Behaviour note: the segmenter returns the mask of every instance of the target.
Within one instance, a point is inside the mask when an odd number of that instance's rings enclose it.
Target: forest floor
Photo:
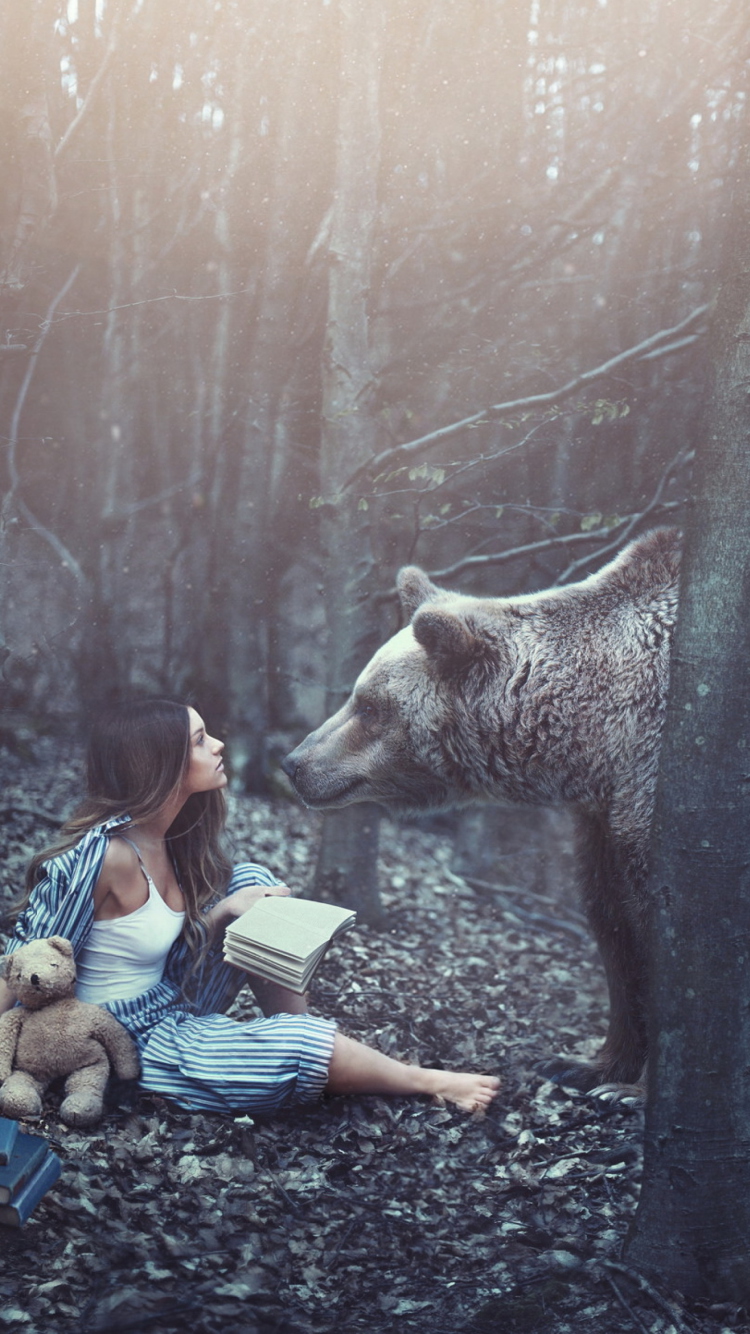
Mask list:
[[[394,1055],[426,1064],[498,1073],[502,1090],[489,1115],[477,1120],[423,1100],[329,1099],[314,1108],[266,1121],[187,1114],[152,1096],[141,1095],[132,1108],[114,1111],[90,1134],[66,1129],[51,1108],[42,1123],[26,1127],[46,1134],[64,1162],[63,1175],[21,1230],[1,1229],[0,1326],[30,1334],[167,1334],[184,1328],[203,1334],[323,1334],[334,1331],[464,1334],[722,1334],[748,1327],[735,1307],[701,1308],[642,1283],[620,1263],[621,1246],[639,1196],[641,1109],[560,1091],[534,1073],[539,1060],[555,1052],[591,1053],[605,1032],[606,998],[599,961],[566,892],[553,908],[533,897],[531,855],[513,858],[511,892],[479,894],[453,873],[451,841],[416,827],[385,824],[380,871],[390,927],[382,933],[359,927],[335,944],[313,986],[312,1007],[340,1021],[342,1029]],[[0,808],[0,894],[6,904],[18,891],[29,854],[55,832],[37,812],[64,812],[80,789],[80,770],[56,741],[36,741],[24,755],[0,753],[4,777]],[[235,856],[265,862],[301,891],[311,882],[319,819],[287,802],[232,798]],[[250,1016],[253,1007],[241,998],[237,1012]]]

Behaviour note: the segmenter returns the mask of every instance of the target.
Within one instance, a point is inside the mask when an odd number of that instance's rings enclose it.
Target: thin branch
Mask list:
[[[691,460],[692,453],[681,451],[667,465],[651,499],[642,510],[623,517],[614,525],[585,532],[556,535],[500,552],[468,556],[443,569],[430,572],[430,578],[437,580],[450,578],[466,569],[487,566],[497,566],[518,558],[538,555],[553,548],[580,545],[605,539],[606,545],[570,564],[555,582],[556,586],[569,582],[571,576],[592,561],[620,548],[633,532],[647,517],[659,515],[681,508],[682,501],[662,501],[662,496],[670,478],[677,469]]]
[[[503,416],[556,403],[595,381],[603,378],[625,365],[643,358],[657,347],[674,342],[675,338],[704,316],[712,304],[706,302],[673,327],[661,330],[595,367],[583,372],[556,389],[543,393],[505,401],[485,408],[458,421],[407,442],[387,449],[356,469],[345,482],[343,490],[350,489],[362,475],[393,460],[408,457],[465,429],[476,427]]]
[[[671,508],[678,508],[681,502],[663,502],[661,498],[671,476],[678,468],[691,460],[693,456],[691,451],[681,451],[667,466],[649,503],[639,514],[633,515],[615,541],[611,542],[597,553],[597,558],[614,550],[631,536],[636,526],[643,522],[650,515]],[[589,563],[590,557],[572,563],[556,580],[556,584],[566,583],[581,568]]]
[[[651,1300],[669,1319],[673,1323],[679,1334],[688,1334],[687,1328],[681,1320],[673,1305],[666,1300],[653,1285],[638,1272],[619,1262],[608,1260],[600,1260],[595,1262],[594,1268],[598,1266],[626,1277],[648,1295]]]
[[[118,311],[168,301],[194,302],[215,300],[250,294],[253,289],[240,289],[232,292],[223,292],[194,295],[171,293],[143,299],[101,309],[84,311],[69,311],[60,316],[56,323],[78,317],[83,318],[99,315],[109,315]]]
[[[102,62],[93,77],[81,106],[54,150],[54,156],[58,157],[65,149],[86,115],[91,105],[97,90],[103,79],[116,48],[115,34],[113,32]]]
[[[694,333],[686,336],[648,353],[640,359],[643,361],[653,361],[663,356],[671,354],[695,343],[700,337],[700,333]]]
[[[568,212],[562,216],[549,219],[540,235],[519,243],[492,266],[495,271],[500,265],[504,271],[494,286],[495,295],[515,283],[520,289],[529,284],[523,282],[518,284],[516,279],[533,265],[539,266],[551,255],[558,256],[578,240],[601,225],[598,221],[582,223],[575,220],[584,215],[620,174],[621,168],[608,167],[589,189],[577,196]],[[480,273],[476,273],[460,287],[416,301],[390,302],[380,308],[381,314],[454,302],[481,285],[487,286],[488,274],[484,265]],[[441,230],[453,224],[452,209],[457,200],[452,200],[442,207],[448,214],[445,222],[423,224],[416,235],[388,269],[383,280],[383,286],[392,281],[401,264],[418,244],[430,231]],[[487,173],[482,172],[467,188],[471,192]],[[569,235],[563,239],[560,230],[567,230]]]
[[[190,487],[194,487],[202,480],[204,473],[200,470],[196,470],[185,479],[139,501],[120,506],[117,510],[103,512],[101,516],[102,522],[105,526],[115,524],[153,506],[157,505]]]
[[[430,578],[435,580],[449,578],[470,568],[500,565],[517,558],[528,556],[534,556],[557,547],[589,543],[612,537],[614,532],[618,536],[605,548],[604,552],[621,545],[623,538],[623,527],[628,533],[633,525],[641,520],[642,516],[652,510],[650,505],[645,511],[623,517],[616,525],[594,530],[550,537],[500,552],[468,556],[443,569],[430,572]],[[659,509],[668,510],[678,508],[681,502],[665,502]],[[598,550],[579,563],[588,563],[594,555],[598,558],[602,551]]]
[[[649,1331],[640,1318],[627,1301],[612,1277],[605,1273],[604,1277],[616,1298],[619,1303],[627,1313],[641,1334],[649,1334]]]
[[[466,874],[461,875],[451,872],[446,877],[460,888],[467,885],[484,893],[505,895],[526,900],[559,910],[560,906],[559,901],[543,894],[514,885],[499,884]],[[584,914],[574,909],[569,909],[570,919],[584,928],[588,925]],[[586,931],[585,936],[589,939],[590,933]]]
[[[460,878],[485,897],[489,897],[493,900],[505,899],[508,904],[507,911],[532,925],[543,929],[568,933],[579,939],[587,941],[591,939],[590,933],[585,927],[574,922],[527,909],[520,906],[515,902],[519,897],[532,898],[542,898],[513,886],[495,885],[467,874]]]
[[[529,441],[543,426],[548,424],[550,419],[546,418],[531,427],[522,438],[505,447],[490,454],[483,454],[467,461],[458,461],[445,465],[456,469],[445,480],[432,488],[432,492],[439,490],[441,486],[452,485],[457,477],[478,467],[484,466],[503,458],[512,453],[524,448]]]

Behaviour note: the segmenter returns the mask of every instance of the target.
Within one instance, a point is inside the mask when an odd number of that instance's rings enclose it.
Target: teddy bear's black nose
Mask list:
[[[31,974],[30,981],[33,986],[37,988],[40,986],[40,982],[38,974]]]

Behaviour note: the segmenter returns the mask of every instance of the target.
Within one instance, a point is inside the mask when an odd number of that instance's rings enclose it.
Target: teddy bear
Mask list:
[[[139,1075],[137,1048],[126,1030],[107,1009],[75,998],[76,967],[71,943],[58,935],[29,942],[1,961],[1,972],[13,997],[21,1003],[0,1016],[0,1114],[14,1119],[41,1116],[43,1094],[54,1079],[65,1077],[65,1097],[60,1108],[60,1117],[68,1126],[85,1127],[95,1124],[103,1115],[105,1087],[112,1067],[120,1080],[133,1080]]]

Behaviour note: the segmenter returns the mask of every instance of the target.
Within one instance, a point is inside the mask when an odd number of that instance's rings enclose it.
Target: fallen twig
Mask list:
[[[526,909],[514,902],[508,910],[523,920],[548,930],[563,931],[585,940],[589,939],[589,932],[585,927],[575,922],[562,919]],[[504,898],[513,900],[517,896],[536,898],[532,893],[513,886],[494,885],[470,876],[463,876],[466,883],[484,895],[494,898]]]
[[[635,1325],[641,1332],[641,1334],[649,1334],[649,1331],[640,1318],[632,1308],[610,1274],[604,1276],[606,1281],[610,1287],[617,1300],[630,1317]]]
[[[681,1319],[674,1307],[643,1275],[622,1263],[609,1260],[600,1260],[595,1263],[604,1269],[619,1274],[628,1279],[643,1291],[658,1308],[666,1315],[677,1330],[679,1334],[689,1334],[688,1328]]]

